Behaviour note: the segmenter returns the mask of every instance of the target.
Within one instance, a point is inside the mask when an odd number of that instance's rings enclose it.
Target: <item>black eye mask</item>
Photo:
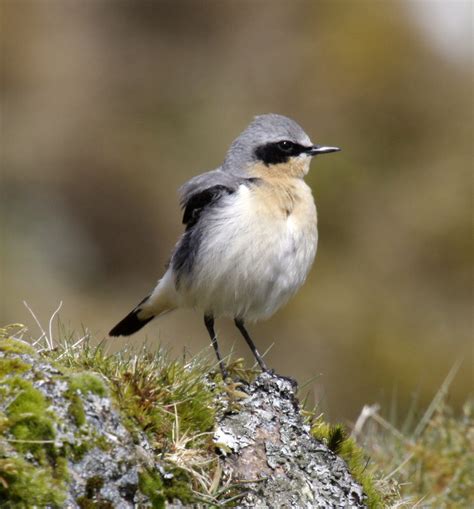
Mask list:
[[[298,156],[302,153],[308,152],[313,147],[305,147],[296,143],[286,140],[270,143],[257,147],[255,154],[256,159],[262,162],[266,165],[285,163],[292,157]]]

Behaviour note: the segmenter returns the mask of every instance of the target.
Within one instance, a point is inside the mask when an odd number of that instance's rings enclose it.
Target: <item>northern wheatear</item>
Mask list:
[[[127,336],[133,334],[154,318],[181,307],[192,307],[201,310],[224,377],[226,373],[214,329],[214,319],[223,316],[231,317],[252,351],[262,370],[268,370],[244,325],[245,320],[256,321],[270,316],[290,299],[304,282],[315,257],[318,238],[316,209],[311,190],[302,178],[308,173],[312,156],[341,150],[336,147],[314,145],[308,136],[297,123],[287,117],[275,114],[265,114],[258,117],[232,142],[221,168],[196,176],[180,188],[181,204],[184,210],[183,221],[187,228],[174,248],[168,268],[151,294],[144,299],[121,321],[110,332],[110,336]]]

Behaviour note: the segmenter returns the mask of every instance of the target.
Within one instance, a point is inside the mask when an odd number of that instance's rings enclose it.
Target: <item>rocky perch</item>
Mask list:
[[[223,452],[224,473],[235,482],[244,482],[248,491],[239,502],[239,507],[278,508],[332,508],[336,507],[353,508],[366,507],[363,489],[352,477],[345,462],[311,434],[310,426],[304,423],[295,394],[297,387],[295,381],[268,373],[263,373],[245,389],[249,397],[243,400],[239,413],[225,415],[218,423],[215,438]]]
[[[141,470],[150,465],[160,469],[154,460],[145,437],[137,443],[121,422],[121,416],[115,409],[104,380],[98,374],[86,373],[68,374],[38,357],[29,346],[4,339],[0,344],[0,447],[0,507],[65,507],[69,508],[110,507],[124,508],[147,505],[149,498],[139,490]],[[90,505],[99,501],[103,505]]]
[[[192,424],[183,430],[181,455],[168,453],[157,430],[156,420],[168,418],[173,407],[177,418],[189,423],[190,417],[176,410],[184,399],[181,393],[175,403],[160,403],[160,387],[150,388],[144,383],[153,379],[154,365],[144,377],[145,368],[114,366],[112,359],[103,357],[101,367],[95,372],[90,356],[82,366],[77,362],[61,363],[57,355],[54,359],[39,354],[25,342],[0,337],[0,507],[131,508],[204,507],[301,508],[358,508],[372,505],[360,484],[356,482],[345,461],[335,454],[325,442],[315,438],[312,426],[304,421],[295,394],[297,385],[292,381],[270,373],[261,374],[251,383],[236,384],[230,397],[228,389],[202,375],[197,389],[186,388],[192,406],[200,397],[199,391],[208,391],[199,411],[209,412],[201,418],[195,437],[207,435],[207,464],[215,464],[207,496],[200,492],[185,460],[194,442],[190,431]],[[124,408],[123,387],[127,384],[134,388],[131,398],[148,397],[146,404]],[[163,428],[177,443],[176,432],[163,423]],[[178,368],[173,367],[162,379],[169,378]],[[184,376],[186,368],[181,367],[177,379]],[[204,472],[198,482],[205,484]],[[219,499],[219,492],[230,494]],[[143,416],[136,408],[143,408]]]

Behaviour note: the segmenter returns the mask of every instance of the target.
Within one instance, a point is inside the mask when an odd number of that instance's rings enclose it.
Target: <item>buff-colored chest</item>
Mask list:
[[[216,207],[206,218],[206,227],[193,268],[192,276],[180,290],[183,300],[187,305],[200,307],[216,316],[225,315],[243,317],[250,320],[257,320],[271,315],[292,296],[303,283],[313,262],[317,246],[316,209],[310,188],[299,178],[260,178],[259,182],[252,186],[241,185],[237,192],[227,197],[220,207]]]
[[[316,227],[317,221],[316,209],[311,190],[301,178],[291,178],[269,177],[261,179],[260,184],[252,189],[252,205],[257,211],[257,217],[268,220],[281,221],[290,221],[291,223],[304,229],[308,228],[311,229]]]

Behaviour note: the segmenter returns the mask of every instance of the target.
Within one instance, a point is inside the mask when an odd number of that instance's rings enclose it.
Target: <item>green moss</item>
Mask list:
[[[70,404],[68,410],[76,425],[76,426],[80,427],[86,423],[86,415],[84,410],[84,406],[81,399],[77,394],[74,393],[69,395],[68,399],[70,400]]]
[[[5,378],[0,387],[0,392],[10,403],[6,406],[4,414],[0,412],[0,431],[10,437],[9,442],[20,454],[30,453],[35,461],[35,465],[24,459],[8,458],[0,461],[0,499],[7,500],[14,507],[31,507],[35,505],[42,507],[62,507],[65,496],[65,487],[69,477],[67,457],[77,461],[89,450],[94,447],[109,447],[108,442],[100,435],[96,440],[87,433],[78,441],[79,445],[65,444],[59,449],[54,445],[55,433],[54,421],[57,417],[49,410],[50,404],[43,394],[33,386],[32,382],[17,376]],[[81,390],[103,393],[106,389],[97,377],[82,374],[73,378],[71,385],[74,390],[69,389],[70,411],[78,427],[85,423],[85,414],[83,405],[77,390]],[[90,480],[89,491],[83,499],[81,507],[111,509],[111,504],[107,501],[96,500],[96,493],[101,488]]]
[[[9,426],[9,420],[6,416],[1,410],[0,412],[0,445],[1,443],[1,435],[3,435],[8,428]],[[1,455],[1,446],[0,448],[0,457]]]
[[[216,394],[222,391],[220,377],[211,375],[209,366],[198,360],[193,360],[185,365],[168,359],[161,350],[154,355],[144,349],[139,355],[119,354],[107,355],[101,347],[92,348],[87,345],[80,349],[67,348],[60,352],[61,361],[57,361],[58,351],[42,353],[62,372],[58,378],[68,381],[68,389],[64,394],[68,401],[68,411],[77,427],[74,444],[65,444],[58,450],[54,444],[55,433],[54,416],[48,410],[49,402],[30,382],[18,376],[30,367],[20,359],[0,366],[0,375],[16,370],[14,376],[4,377],[0,386],[0,397],[6,394],[11,401],[4,417],[0,414],[0,430],[21,441],[11,443],[20,452],[31,452],[38,465],[26,462],[25,474],[36,471],[41,472],[37,487],[32,483],[37,498],[31,498],[27,489],[28,502],[34,500],[38,506],[59,506],[64,497],[64,487],[68,477],[67,460],[78,461],[92,448],[110,449],[111,445],[103,436],[95,436],[88,426],[82,395],[93,394],[105,396],[110,392],[122,415],[124,424],[135,437],[145,432],[157,452],[165,455],[176,446],[176,437],[187,437],[187,447],[210,459],[215,458],[214,446],[210,432],[214,428],[216,409]],[[165,508],[166,502],[178,498],[183,504],[197,501],[193,489],[200,490],[197,474],[212,474],[211,468],[191,465],[186,471],[168,464],[166,469],[174,475],[164,479],[159,472],[144,469],[139,476],[139,491],[149,498],[154,508]],[[313,427],[313,434],[327,443],[329,447],[345,459],[355,479],[361,483],[368,497],[368,507],[379,507],[380,498],[374,487],[373,478],[366,470],[366,462],[360,449],[346,435],[343,428],[318,422]],[[104,479],[93,477],[88,480],[85,493],[77,502],[82,509],[96,508],[109,509],[111,504],[99,496]],[[253,378],[254,374],[236,363],[228,368],[243,378]],[[7,345],[8,351],[17,353],[26,346],[15,341]],[[18,473],[8,478],[8,484],[16,483],[19,487],[25,480]],[[45,498],[48,488],[58,494],[56,500]],[[0,471],[0,487],[5,478]],[[0,340],[0,344],[11,340]]]
[[[27,354],[30,355],[35,356],[37,355],[33,347],[26,343],[26,342],[9,338],[1,337],[0,335],[0,351],[7,353]]]
[[[95,446],[104,451],[109,451],[112,445],[103,435],[96,435],[94,438],[93,442],[94,446]]]
[[[159,473],[151,470],[145,470],[140,473],[139,478],[139,488],[140,492],[147,496],[150,500],[154,509],[161,509],[165,507],[167,501],[172,501],[176,499],[185,504],[195,502],[196,498],[191,489],[191,480],[188,474],[184,470],[177,468],[166,471],[172,475],[168,478],[164,480]]]
[[[82,441],[79,443],[74,445],[68,444],[65,445],[67,451],[66,453],[67,457],[69,457],[75,462],[80,461],[84,456],[93,446],[87,441]]]
[[[103,500],[88,499],[84,496],[77,498],[76,502],[81,509],[114,509],[113,504],[109,501]]]
[[[65,442],[62,447],[62,453],[65,458],[68,458],[75,463],[81,461],[85,454],[89,451],[95,447],[95,443],[91,438],[88,433],[80,434],[82,433],[76,433],[74,443],[69,443]]]
[[[75,439],[74,443],[64,443],[62,447],[63,456],[70,459],[74,462],[78,462],[91,450],[96,447],[104,451],[107,451],[111,449],[112,445],[104,436],[86,427],[85,427],[75,434]]]
[[[59,508],[64,507],[65,494],[64,485],[61,479],[56,479],[52,468],[48,466],[44,467],[32,464],[22,458],[2,458],[0,461],[0,500],[9,501],[5,507],[9,507],[21,509],[27,509],[33,507],[46,507]]]
[[[43,417],[26,415],[17,422],[13,423],[10,428],[10,432],[16,440],[15,447],[19,452],[31,452],[37,461],[43,462],[48,460],[45,454],[52,458],[55,457],[53,441],[55,437],[55,431],[50,419]]]
[[[0,379],[8,375],[16,374],[20,374],[29,370],[32,367],[17,357],[13,357],[9,358],[5,357],[0,359]]]
[[[81,509],[113,509],[113,505],[110,501],[102,500],[100,495],[100,491],[104,485],[104,479],[100,476],[93,476],[88,479],[86,483],[85,491],[85,495],[80,497],[76,501]]]
[[[163,482],[161,476],[157,473],[147,470],[145,470],[139,474],[139,490],[149,498],[153,509],[164,509],[166,504],[166,498],[163,492]]]
[[[374,509],[383,507],[382,497],[375,485],[375,481],[373,473],[367,470],[368,461],[364,452],[356,443],[352,438],[347,438],[340,444],[339,454],[346,462],[352,475],[362,486],[367,497],[367,504],[369,508],[374,508]]]
[[[18,376],[12,378],[5,381],[5,387],[9,392],[9,396],[13,397],[13,399],[7,407],[7,414],[10,417],[25,414],[43,415],[48,405],[44,396],[39,390],[35,389],[31,382]]]
[[[86,495],[90,498],[96,496],[103,486],[104,485],[104,481],[102,477],[100,476],[93,476],[88,479],[86,483]]]
[[[141,364],[133,373],[125,369],[120,379],[114,382],[114,394],[122,413],[125,417],[124,423],[133,434],[134,429],[143,430],[163,448],[167,448],[177,421],[179,423],[180,433],[195,434],[212,430],[214,424],[215,412],[214,397],[213,393],[204,382],[202,373],[187,370],[180,364],[173,362],[166,362],[162,359],[154,359],[148,356],[140,360]]]
[[[85,395],[89,393],[95,394],[99,396],[104,396],[107,394],[107,390],[105,386],[103,381],[96,375],[88,373],[80,373],[78,374],[72,375],[69,384],[69,389],[74,392],[79,391]]]
[[[88,373],[81,373],[77,374],[72,374],[69,381],[69,388],[63,395],[70,401],[69,408],[69,413],[78,427],[83,426],[86,422],[86,416],[83,402],[78,393],[80,392],[84,395],[91,393],[101,396],[105,396],[107,392],[106,388],[102,380],[96,375]]]
[[[352,476],[362,487],[367,497],[367,506],[371,509],[377,509],[383,507],[382,497],[375,485],[375,481],[373,473],[367,470],[367,460],[363,451],[352,438],[348,437],[347,433],[343,425],[339,424],[333,425],[324,422],[319,419],[312,427],[312,433],[315,438],[325,443],[331,450],[345,461]]]
[[[70,480],[70,475],[68,467],[68,462],[67,458],[63,456],[60,456],[56,458],[55,467],[55,476],[56,478],[61,480],[68,481]]]
[[[6,407],[6,416],[9,422],[9,431],[15,440],[14,445],[19,452],[29,452],[41,463],[45,463],[51,458],[55,458],[54,438],[55,434],[53,420],[48,414],[48,404],[43,394],[33,386],[31,382],[16,376],[7,380],[4,387],[8,389],[9,395],[12,399],[11,403]]]
[[[197,480],[197,475],[214,473],[211,460],[216,456],[211,432],[215,424],[216,394],[222,390],[220,375],[213,376],[211,368],[201,359],[195,359],[185,364],[170,360],[162,350],[152,354],[145,349],[134,355],[122,352],[111,355],[105,353],[102,346],[91,347],[86,343],[79,349],[69,349],[61,352],[61,363],[56,367],[70,373],[75,381],[68,389],[83,389],[83,371],[93,371],[106,380],[112,397],[122,416],[122,422],[137,440],[145,432],[156,451],[165,455],[176,447],[176,436],[187,437],[187,446],[202,457],[207,457],[210,461],[203,466],[190,464],[190,473],[177,469],[171,479],[162,479],[159,473],[144,471],[140,477],[140,491],[150,498],[154,507],[163,507],[168,497],[183,500],[196,499],[192,489],[199,491],[203,489]],[[83,454],[86,446],[82,444],[69,453],[74,455]],[[101,446],[98,437],[88,441],[86,445]],[[104,440],[103,447],[108,449],[111,445]],[[167,471],[175,466],[167,464]],[[55,359],[59,353],[54,352]]]
[[[9,446],[14,448],[18,453],[23,454],[29,453],[36,463],[34,464],[21,457],[7,458],[0,459],[0,499],[8,500],[12,507],[62,507],[65,496],[65,484],[68,477],[67,460],[61,457],[54,443],[55,435],[54,420],[55,416],[48,410],[49,404],[43,394],[33,386],[31,382],[18,376],[13,376],[3,380],[0,389],[0,394],[7,398],[10,402],[5,409],[5,413],[0,413],[1,431],[8,439]]]
[[[48,404],[42,393],[33,387],[32,383],[17,376],[5,379],[1,387],[1,393],[11,401],[0,418],[3,433],[11,435],[10,444],[20,453],[31,453],[38,465],[33,465],[22,458],[4,458],[0,460],[0,491],[0,498],[7,500],[13,507],[23,507],[42,506],[61,507],[65,497],[64,492],[64,465],[58,464],[53,442],[55,435],[53,423],[47,412]]]
[[[169,501],[176,499],[185,504],[195,502],[195,495],[192,493],[191,488],[192,483],[188,474],[183,469],[175,468],[167,471],[173,476],[164,480],[164,492],[167,499]]]
[[[69,413],[78,427],[83,426],[86,422],[86,416],[83,402],[78,393],[80,392],[84,395],[91,393],[101,396],[105,396],[107,392],[106,388],[102,380],[96,375],[88,373],[81,373],[77,374],[71,374],[69,382],[69,388],[63,395],[70,401],[69,408]]]

